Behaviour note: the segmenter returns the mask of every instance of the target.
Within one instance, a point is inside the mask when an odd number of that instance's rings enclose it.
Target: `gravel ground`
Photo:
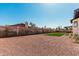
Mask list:
[[[4,38],[0,38],[0,55],[5,56],[79,56],[79,44],[73,43],[71,39],[70,40],[67,36],[57,37],[42,35],[31,35],[29,36],[22,36],[18,37]]]

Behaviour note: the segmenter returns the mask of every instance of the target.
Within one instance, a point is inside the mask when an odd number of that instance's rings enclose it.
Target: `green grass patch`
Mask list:
[[[63,36],[65,34],[63,33],[48,33],[48,36]]]

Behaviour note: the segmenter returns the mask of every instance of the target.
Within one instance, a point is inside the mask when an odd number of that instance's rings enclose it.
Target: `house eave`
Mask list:
[[[71,19],[70,22],[73,23],[73,20],[76,20],[74,19]]]
[[[74,19],[75,21],[77,18],[73,19],[71,19],[70,21],[72,24]]]

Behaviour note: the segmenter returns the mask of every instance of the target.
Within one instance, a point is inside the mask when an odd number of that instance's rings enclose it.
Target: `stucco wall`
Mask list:
[[[78,18],[74,20],[73,19],[72,27],[73,25],[72,29],[73,27],[73,34],[78,34],[79,36],[79,18]],[[74,22],[77,21],[78,22],[78,26],[76,27],[74,26]]]

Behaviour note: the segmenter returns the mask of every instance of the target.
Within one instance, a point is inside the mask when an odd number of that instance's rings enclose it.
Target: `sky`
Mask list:
[[[55,28],[59,26],[63,26],[62,27],[66,26],[70,26],[71,25],[70,20],[73,18],[74,14],[74,10],[78,8],[79,8],[79,4],[75,3],[0,3],[0,25],[10,25],[19,23],[23,23],[27,21],[28,22],[33,22],[34,23],[39,27],[47,26],[48,27]]]

